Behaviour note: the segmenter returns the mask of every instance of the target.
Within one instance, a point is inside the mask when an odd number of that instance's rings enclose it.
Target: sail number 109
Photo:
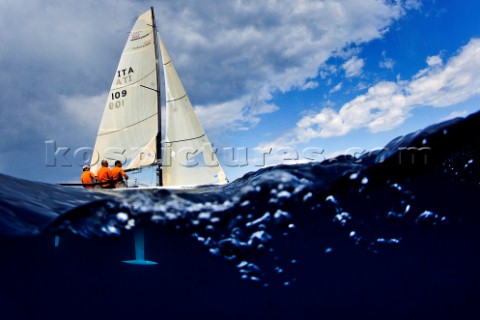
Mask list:
[[[116,92],[112,92],[111,95],[111,99],[115,101],[109,103],[109,107],[110,109],[119,108],[123,106],[124,106],[124,101],[123,99],[119,100],[119,99],[124,97],[127,95],[127,91],[125,90],[121,90],[123,91]],[[118,100],[116,101],[114,100]]]

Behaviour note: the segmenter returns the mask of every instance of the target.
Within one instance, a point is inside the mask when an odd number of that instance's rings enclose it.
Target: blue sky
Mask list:
[[[316,159],[320,160],[344,153],[353,153],[382,147],[393,138],[455,116],[466,116],[480,108],[480,2],[475,0],[414,0],[392,1],[365,0],[311,1],[306,0],[272,1],[227,0],[221,1],[149,1],[117,0],[95,1],[53,0],[48,2],[2,0],[0,4],[0,122],[0,172],[32,180],[53,183],[79,180],[81,159],[73,153],[80,148],[92,148],[103,109],[120,54],[135,18],[151,6],[155,7],[159,30],[198,115],[211,141],[220,149],[219,159],[231,180],[258,169],[262,153],[271,150],[266,164],[303,162],[312,151],[317,151]],[[248,148],[248,166],[233,166],[226,158],[223,148]],[[69,148],[65,157],[51,153],[59,148]],[[284,160],[295,154],[299,156],[297,161]]]

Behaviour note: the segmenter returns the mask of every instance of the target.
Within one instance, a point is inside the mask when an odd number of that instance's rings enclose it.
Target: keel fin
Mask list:
[[[131,260],[123,261],[124,263],[140,265],[154,265],[158,264],[157,262],[145,260],[145,251],[144,234],[144,230],[142,229],[136,229],[134,234],[135,248],[135,260]]]

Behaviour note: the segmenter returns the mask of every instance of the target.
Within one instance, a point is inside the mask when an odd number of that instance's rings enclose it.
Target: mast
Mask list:
[[[156,139],[156,153],[157,171],[156,169],[157,175],[157,186],[163,186],[162,177],[162,158],[161,154],[162,148],[161,143],[162,139],[161,132],[162,127],[161,122],[161,85],[159,75],[159,54],[157,30],[153,5],[150,9],[152,18],[154,37],[155,54],[155,58],[156,70],[155,70],[157,82],[157,97],[158,119],[158,131]]]

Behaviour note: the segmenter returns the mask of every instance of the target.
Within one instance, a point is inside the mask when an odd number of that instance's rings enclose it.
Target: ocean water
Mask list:
[[[480,190],[480,112],[463,119],[454,119],[393,140],[383,149],[356,156],[342,156],[319,163],[284,165],[259,170],[222,187],[213,186],[181,191],[132,189],[112,192],[93,192],[28,181],[1,175],[0,196],[0,313],[2,319],[338,319],[364,318],[381,319],[430,318],[478,318],[480,313],[476,304],[480,285],[480,211],[478,207]],[[145,266],[123,263],[135,258],[135,243],[139,245],[143,235],[145,259],[158,264]]]

